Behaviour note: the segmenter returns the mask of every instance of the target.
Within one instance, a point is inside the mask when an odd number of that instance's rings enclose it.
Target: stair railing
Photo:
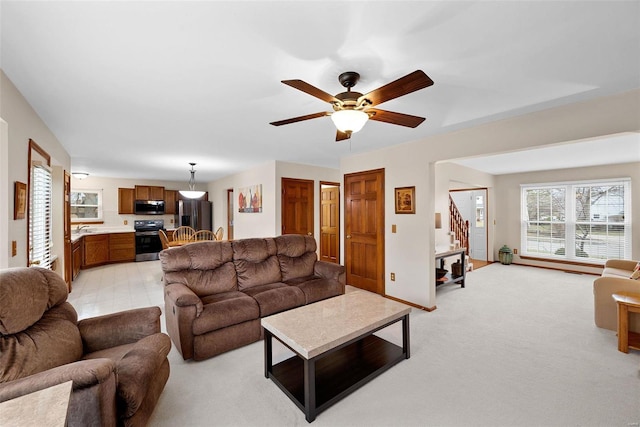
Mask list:
[[[449,206],[450,230],[454,235],[455,240],[459,241],[461,247],[465,248],[465,252],[468,256],[469,252],[469,221],[464,220],[451,195],[449,195]]]

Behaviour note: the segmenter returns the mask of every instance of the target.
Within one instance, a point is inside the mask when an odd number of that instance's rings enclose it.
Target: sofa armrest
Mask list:
[[[160,321],[161,309],[158,307],[148,307],[120,312],[81,320],[78,325],[83,342],[85,353],[93,352],[117,346],[136,342],[147,336],[160,332]]]
[[[639,261],[631,260],[614,259],[610,259],[605,262],[605,268],[614,268],[618,269],[625,270],[632,272]]]
[[[0,384],[0,402],[8,400],[31,393],[69,381],[73,381],[73,390],[81,389],[104,383],[113,377],[115,383],[115,364],[112,360],[104,358],[79,361],[53,368],[30,376]]]
[[[323,261],[317,261],[314,266],[314,274],[319,277],[336,280],[345,285],[346,281],[345,272],[345,267],[339,264],[331,263]]]
[[[640,293],[640,281],[636,280],[614,277],[600,277],[594,281],[593,287],[594,299],[594,310],[595,322],[598,327],[613,330],[617,330],[617,306],[612,297],[612,293],[627,292]],[[636,326],[632,324],[629,329],[640,332]]]
[[[196,306],[196,317],[199,316],[203,309],[203,305],[201,299],[189,288],[183,284],[173,283],[165,286],[165,301],[170,300],[172,304],[178,307]]]

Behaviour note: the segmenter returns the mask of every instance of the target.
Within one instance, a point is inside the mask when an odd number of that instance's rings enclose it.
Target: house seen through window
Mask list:
[[[631,195],[629,178],[609,181],[597,182],[582,182],[522,185],[521,190],[521,239],[522,255],[535,257],[599,263],[611,258],[629,259],[631,255],[631,230],[630,217]]]
[[[75,191],[70,193],[71,215],[71,222],[81,222],[102,221],[102,190],[82,190],[80,191]]]

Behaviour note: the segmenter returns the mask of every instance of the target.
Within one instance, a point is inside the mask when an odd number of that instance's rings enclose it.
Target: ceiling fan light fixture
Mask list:
[[[357,132],[361,130],[369,118],[369,115],[363,111],[357,110],[346,109],[344,110],[340,110],[332,113],[331,118],[337,129],[342,132],[351,133]]]
[[[195,190],[195,172],[194,167],[197,163],[189,163],[191,166],[189,185],[189,190],[180,190],[179,193],[184,197],[190,199],[196,199],[202,197],[205,193],[205,191],[199,191]]]

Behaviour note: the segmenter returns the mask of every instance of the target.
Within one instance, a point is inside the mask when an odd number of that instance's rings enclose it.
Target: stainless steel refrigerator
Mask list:
[[[210,201],[198,200],[181,200],[177,202],[177,214],[174,221],[176,226],[189,226],[197,230],[212,230],[212,204]]]

